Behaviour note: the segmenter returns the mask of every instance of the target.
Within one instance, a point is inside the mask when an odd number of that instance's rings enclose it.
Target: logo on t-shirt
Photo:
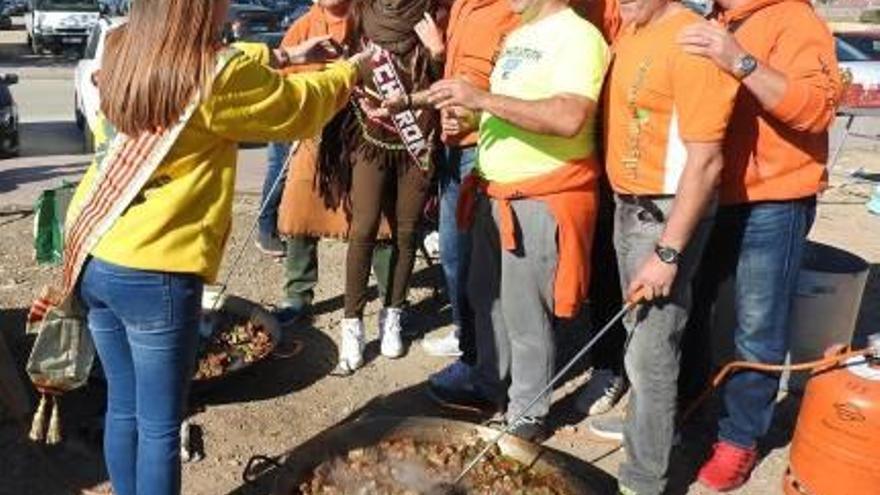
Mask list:
[[[502,54],[499,65],[501,69],[501,76],[502,80],[508,80],[513,73],[517,70],[525,63],[537,63],[544,57],[543,52],[531,48],[514,46],[506,48]]]

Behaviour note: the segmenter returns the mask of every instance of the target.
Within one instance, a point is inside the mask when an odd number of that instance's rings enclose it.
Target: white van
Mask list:
[[[81,55],[83,51],[90,32],[100,17],[100,5],[98,0],[29,0],[29,10],[25,15],[25,23],[27,32],[28,42],[34,54],[42,54],[43,50],[47,49],[57,54],[65,51],[74,50]]]
[[[100,99],[98,90],[93,81],[93,76],[100,67],[104,51],[105,40],[109,32],[127,22],[126,18],[111,19],[103,16],[96,24],[89,35],[88,40],[83,56],[77,65],[74,74],[75,119],[78,127],[83,131],[84,147],[86,152],[94,152],[94,129],[97,124],[97,118],[100,107]]]

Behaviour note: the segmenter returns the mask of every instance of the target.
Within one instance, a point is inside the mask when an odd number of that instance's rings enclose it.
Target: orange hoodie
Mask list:
[[[457,214],[459,228],[466,231],[472,225],[477,192],[481,191],[499,202],[499,226],[502,248],[510,251],[517,250],[515,213],[511,206],[511,200],[530,199],[545,201],[558,224],[558,247],[559,255],[554,286],[554,315],[563,318],[574,318],[587,298],[589,289],[591,252],[598,206],[598,164],[592,157],[559,168],[546,174],[527,180],[504,184],[486,181],[475,174],[469,175],[462,184]]]
[[[788,83],[786,94],[774,109],[765,110],[745,87],[741,88],[737,98],[725,141],[724,151],[726,164],[722,175],[721,200],[724,204],[796,199],[816,195],[828,180],[825,166],[828,156],[828,130],[835,117],[841,86],[837,64],[834,40],[826,24],[819,18],[806,0],[756,0],[739,8],[730,10],[721,15],[720,21],[735,30],[735,36],[743,48],[764,64],[786,75]]]

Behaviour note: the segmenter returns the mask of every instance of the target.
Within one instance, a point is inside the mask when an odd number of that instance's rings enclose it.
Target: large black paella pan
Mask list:
[[[384,417],[359,420],[332,428],[317,436],[284,456],[281,461],[281,468],[273,491],[273,495],[301,495],[303,486],[308,485],[333,459],[348,460],[352,453],[373,448],[379,444],[421,442],[434,444],[463,445],[489,441],[497,435],[497,430],[469,423],[436,418],[395,418]],[[510,459],[531,475],[556,480],[559,490],[552,492],[576,495],[600,495],[616,493],[616,483],[612,477],[600,470],[572,456],[552,449],[527,442],[507,435],[499,444],[498,457],[492,463]],[[356,490],[350,486],[337,491],[331,490],[323,493],[338,493],[348,495],[386,495],[385,491],[363,486]],[[487,493],[503,495],[505,490],[472,490],[466,493],[473,495]],[[431,493],[418,489],[398,493]],[[508,493],[529,493],[529,491],[516,490]],[[450,480],[437,479],[435,484]]]

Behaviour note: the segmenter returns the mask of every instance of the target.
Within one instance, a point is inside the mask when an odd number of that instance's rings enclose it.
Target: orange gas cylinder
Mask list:
[[[852,357],[829,369],[819,371],[811,378],[806,389],[791,448],[789,469],[785,477],[784,488],[786,495],[880,495],[880,366],[873,364],[865,357]],[[880,355],[880,336],[872,338],[871,347]]]

